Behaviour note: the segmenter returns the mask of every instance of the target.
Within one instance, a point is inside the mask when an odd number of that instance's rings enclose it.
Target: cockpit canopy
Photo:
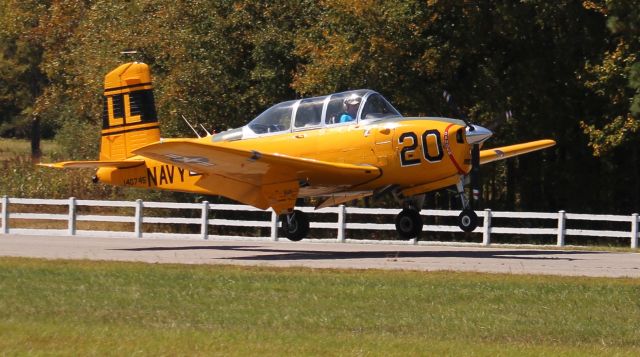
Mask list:
[[[380,94],[371,90],[354,90],[320,97],[302,99],[284,102],[274,105],[262,113],[248,124],[243,131],[244,137],[255,135],[310,129],[325,126],[331,126],[390,117],[401,117],[400,113]]]

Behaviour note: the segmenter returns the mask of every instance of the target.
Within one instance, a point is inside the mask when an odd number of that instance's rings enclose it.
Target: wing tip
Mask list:
[[[123,160],[121,161],[67,161],[52,163],[41,163],[35,164],[38,166],[57,169],[64,169],[91,168],[111,167],[118,168],[129,168],[145,164],[145,160]]]
[[[37,163],[36,166],[38,166],[50,168],[63,168],[63,166],[59,164],[62,164],[60,163]]]

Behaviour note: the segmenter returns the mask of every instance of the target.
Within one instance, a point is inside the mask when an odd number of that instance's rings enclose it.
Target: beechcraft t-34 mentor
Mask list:
[[[468,232],[476,229],[478,219],[463,191],[466,180],[482,164],[511,157],[552,146],[554,140],[542,140],[480,151],[480,146],[493,134],[490,130],[463,120],[431,117],[404,117],[380,94],[371,90],[355,90],[318,97],[293,100],[274,105],[242,127],[203,137],[166,139],[161,138],[155,107],[149,67],[143,63],[134,62],[121,65],[105,76],[103,125],[101,136],[100,159],[96,161],[70,161],[42,165],[57,168],[97,168],[96,179],[109,184],[180,191],[223,196],[262,209],[272,208],[276,213],[284,215],[282,225],[287,238],[296,241],[306,237],[310,223],[304,212],[294,210],[297,198],[318,197],[322,199],[316,208],[336,205],[356,199],[391,192],[403,208],[394,221],[400,237],[407,239],[417,237],[422,230],[422,220],[419,212],[422,207],[425,193],[452,186],[456,187],[460,195],[463,209],[458,218],[459,228]]]

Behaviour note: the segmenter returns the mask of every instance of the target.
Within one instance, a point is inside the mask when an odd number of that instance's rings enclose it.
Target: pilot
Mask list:
[[[355,93],[345,98],[343,103],[344,113],[340,115],[339,122],[342,123],[349,122],[355,120],[359,106],[361,101],[361,97]]]

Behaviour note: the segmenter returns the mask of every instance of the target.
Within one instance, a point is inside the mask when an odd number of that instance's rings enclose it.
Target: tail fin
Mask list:
[[[101,134],[100,161],[115,161],[124,160],[133,156],[132,151],[146,145],[156,142],[160,140],[159,125],[156,112],[149,66],[143,63],[134,62],[121,65],[106,75],[104,85],[104,101],[103,124]]]

